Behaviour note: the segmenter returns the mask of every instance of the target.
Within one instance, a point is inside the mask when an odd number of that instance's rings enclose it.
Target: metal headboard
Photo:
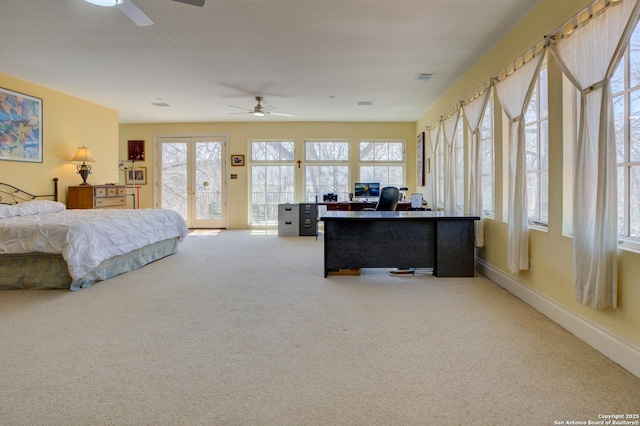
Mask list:
[[[16,204],[21,202],[33,200],[37,198],[52,198],[56,201],[58,201],[58,178],[53,178],[54,186],[54,193],[49,195],[34,195],[12,185],[4,183],[0,183],[0,204]]]

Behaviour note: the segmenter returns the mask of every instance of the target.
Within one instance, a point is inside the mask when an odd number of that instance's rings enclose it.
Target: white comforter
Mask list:
[[[35,252],[61,254],[68,264],[71,277],[75,280],[80,278],[103,261],[116,255],[120,255],[162,240],[177,237],[182,241],[188,233],[188,229],[182,217],[176,211],[161,209],[140,209],[136,210],[104,209],[94,210],[65,210],[54,213],[46,213],[18,216],[0,219],[0,253],[28,253]]]

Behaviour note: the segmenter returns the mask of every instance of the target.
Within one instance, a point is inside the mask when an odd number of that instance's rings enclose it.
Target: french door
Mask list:
[[[159,207],[176,210],[184,218],[188,228],[226,228],[226,205],[225,158],[226,136],[212,136],[210,137],[156,137],[156,144],[158,179],[157,196]]]

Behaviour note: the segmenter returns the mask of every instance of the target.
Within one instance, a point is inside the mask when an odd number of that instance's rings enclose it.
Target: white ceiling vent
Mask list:
[[[370,106],[374,103],[371,101],[358,101],[358,106]]]
[[[418,73],[415,78],[415,80],[423,81],[427,81],[431,78],[433,74],[429,73]]]
[[[156,102],[154,103],[151,104],[157,107],[170,107],[170,105],[164,102]]]

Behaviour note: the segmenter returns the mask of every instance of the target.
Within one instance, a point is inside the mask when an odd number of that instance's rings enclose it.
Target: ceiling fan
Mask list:
[[[290,113],[281,112],[277,112],[271,111],[276,108],[270,105],[262,106],[261,102],[264,98],[261,96],[256,96],[255,98],[257,102],[256,106],[251,109],[229,105],[227,106],[234,108],[242,109],[246,111],[246,112],[229,113],[232,114],[251,114],[257,117],[267,117],[271,115],[276,116],[291,117],[294,115]]]
[[[132,0],[84,0],[95,5],[106,7],[111,7],[116,6],[130,19],[138,26],[148,26],[153,25],[154,22],[134,4]],[[172,0],[174,1],[201,7],[205,4],[205,0]]]

